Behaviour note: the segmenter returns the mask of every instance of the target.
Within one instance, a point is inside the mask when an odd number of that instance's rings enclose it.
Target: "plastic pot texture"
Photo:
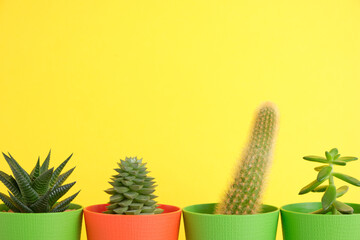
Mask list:
[[[321,203],[317,202],[309,202],[307,203],[299,203],[286,205],[281,208],[281,216],[284,240],[338,240],[360,240],[360,204],[355,204],[347,203],[354,208],[354,214],[348,215],[335,215],[327,214],[323,215],[319,214],[308,214],[321,208]]]
[[[76,209],[72,211],[53,213],[16,213],[2,212],[9,210],[4,204],[0,204],[0,239],[5,240],[20,240],[24,239],[29,240],[80,240],[82,221],[82,209],[81,205],[71,204],[69,209]]]
[[[154,215],[127,215],[105,214],[103,213],[106,209],[107,204],[100,204],[87,207],[84,210],[85,221],[88,240],[178,240],[180,219],[181,219],[181,211],[179,207],[168,205],[159,205],[159,208],[165,209],[163,213]]]
[[[213,214],[216,204],[212,203],[210,204],[203,204],[188,206],[183,209],[186,237],[187,240],[275,240],[276,236],[279,213],[279,209],[276,207],[268,205],[263,205],[262,213],[251,215],[223,215]]]

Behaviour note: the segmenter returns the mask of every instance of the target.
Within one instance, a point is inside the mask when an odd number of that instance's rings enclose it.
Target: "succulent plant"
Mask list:
[[[38,160],[34,168],[29,175],[10,154],[7,155],[3,153],[4,157],[11,169],[14,176],[9,175],[2,171],[0,171],[0,180],[8,189],[9,196],[8,196],[0,192],[0,198],[9,209],[14,212],[29,213],[64,212],[68,208],[73,199],[77,196],[79,192],[67,198],[60,202],[57,201],[63,197],[76,182],[63,185],[63,184],[73,171],[73,168],[61,175],[61,173],[65,166],[72,156],[72,154],[54,170],[54,168],[49,169],[50,157],[51,152],[50,151],[44,162],[40,166],[40,157]]]
[[[360,186],[360,181],[357,179],[347,175],[333,171],[335,165],[341,166],[345,166],[349,162],[357,160],[359,158],[355,157],[347,156],[341,157],[336,148],[334,148],[329,151],[324,152],[326,157],[316,156],[307,156],[303,157],[304,160],[326,164],[321,166],[315,167],[315,169],[318,173],[316,179],[304,187],[300,190],[299,195],[305,194],[311,192],[324,192],[321,202],[322,202],[322,208],[317,210],[311,213],[318,214],[323,214],[330,213],[335,215],[348,214],[352,214],[354,211],[352,207],[345,203],[338,201],[337,198],[341,197],[348,191],[349,187],[345,185],[340,187],[337,190],[334,181],[334,177],[344,181],[358,187]],[[324,185],[320,185],[327,181],[329,182]]]
[[[273,148],[277,131],[278,115],[276,107],[271,103],[264,103],[259,109],[256,115],[255,121],[249,142],[243,154],[238,167],[237,167],[234,179],[232,182],[223,199],[217,206],[215,212],[217,214],[235,215],[256,214],[261,210],[263,188],[265,184],[265,178],[271,162]]]
[[[164,211],[158,207],[157,203],[154,199],[158,197],[153,194],[156,186],[153,178],[148,176],[149,171],[147,171],[146,163],[142,163],[142,159],[137,159],[137,157],[127,157],[118,164],[120,167],[114,170],[118,173],[113,176],[111,183],[112,187],[104,191],[111,195],[109,204],[106,211],[104,213],[112,214],[133,215],[140,215],[159,214]]]

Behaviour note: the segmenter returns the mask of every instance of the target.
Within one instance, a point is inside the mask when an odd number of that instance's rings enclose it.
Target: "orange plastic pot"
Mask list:
[[[158,205],[165,211],[161,214],[153,215],[123,215],[105,214],[103,213],[106,209],[107,204],[100,204],[87,207],[84,210],[85,221],[88,240],[178,240],[180,219],[181,219],[181,210],[179,207],[167,205]]]

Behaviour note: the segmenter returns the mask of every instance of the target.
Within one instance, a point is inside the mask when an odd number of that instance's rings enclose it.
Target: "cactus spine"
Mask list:
[[[277,131],[278,114],[275,105],[271,103],[266,103],[261,106],[256,115],[255,121],[251,135],[247,146],[243,154],[238,167],[236,171],[234,179],[224,197],[222,202],[218,204],[215,213],[217,214],[235,215],[256,214],[261,210],[263,188],[264,188],[266,174],[271,162],[273,148]]]

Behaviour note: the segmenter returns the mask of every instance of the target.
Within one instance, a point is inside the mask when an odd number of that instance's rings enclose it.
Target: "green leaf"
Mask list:
[[[339,160],[336,160],[332,161],[333,164],[338,165],[345,166],[346,164],[346,162]]]
[[[41,197],[33,204],[29,207],[35,212],[38,213],[49,212],[50,208],[49,203],[49,192],[48,192]]]
[[[33,180],[37,178],[40,174],[40,158],[38,158],[36,165],[32,171],[30,175],[31,180]]]
[[[50,181],[50,187],[53,187],[56,182],[57,181],[59,176],[69,160],[70,160],[73,154],[71,154],[64,162],[59,165],[59,166],[54,172]]]
[[[51,150],[50,150],[45,160],[41,166],[40,169],[40,174],[41,174],[48,170],[49,165],[50,161]]]
[[[315,180],[313,181],[304,187],[300,190],[299,195],[305,194],[311,191],[320,185],[323,181],[321,182],[317,182],[319,181]]]
[[[11,210],[14,212],[20,212],[20,211],[15,205],[11,199],[9,197],[2,193],[0,193],[0,200],[2,200],[5,205]]]
[[[22,175],[25,180],[30,184],[31,180],[29,175],[17,162],[9,153],[9,156],[3,153],[3,155],[5,159],[10,167],[15,177],[15,175],[14,171],[16,171],[18,172],[18,175]]]
[[[333,156],[328,152],[327,151],[325,152],[326,158],[329,162],[333,160]]]
[[[42,195],[46,193],[48,191],[51,177],[53,173],[53,168],[47,170],[41,174],[38,178],[35,179],[32,185],[33,189],[39,194]]]
[[[336,197],[338,198],[342,196],[348,191],[349,187],[347,186],[343,186],[337,189]]]
[[[334,148],[330,150],[329,152],[334,158],[338,153],[338,149],[336,148]]]
[[[20,212],[25,213],[33,213],[33,210],[31,209],[27,206],[20,200],[13,195],[9,192],[9,195],[12,201],[17,208],[18,210],[19,208]]]
[[[334,158],[334,160],[338,160],[338,159],[340,156],[340,154],[337,154]]]
[[[336,199],[336,188],[332,183],[327,189],[325,193],[322,198],[322,206],[324,210],[326,210],[333,204]]]
[[[334,172],[333,175],[334,176],[337,178],[338,178],[344,181],[356,186],[360,186],[360,181],[357,179],[347,175],[339,173]]]
[[[307,156],[303,157],[304,160],[316,162],[325,163],[329,162],[327,160],[327,159],[324,158],[320,156],[316,156],[310,155],[311,156]]]
[[[39,199],[39,196],[37,192],[32,188],[31,184],[30,178],[27,178],[16,169],[15,166],[10,165],[10,166],[12,170],[22,196],[22,198],[27,204],[31,204],[35,202]]]
[[[317,187],[316,188],[311,191],[313,192],[325,192],[328,186],[329,185],[325,185]]]
[[[0,172],[0,180],[16,197],[21,198],[22,198],[22,196],[15,179],[11,176],[1,171]]]
[[[345,162],[355,161],[359,159],[357,157],[345,156],[343,157],[341,157],[337,159]]]
[[[340,212],[346,214],[352,214],[354,211],[354,209],[350,206],[346,204],[339,201],[335,201],[334,204],[335,208]]]
[[[69,206],[69,205],[79,193],[81,191],[78,191],[78,192],[62,201],[55,205],[51,211],[52,212],[62,212],[66,210]]]
[[[53,189],[55,189],[57,187],[61,186],[71,174],[74,171],[75,167],[62,174],[58,177],[58,178],[57,182],[54,184]]]
[[[326,180],[329,176],[332,171],[332,167],[331,166],[327,166],[327,167],[322,168],[319,172],[317,176],[317,181],[320,182]]]
[[[59,187],[51,191],[50,195],[49,196],[49,205],[52,206],[63,196],[69,191],[69,189],[77,182],[73,182]]]
[[[315,171],[319,171],[323,168],[329,166],[327,165],[324,165],[320,166],[314,168]]]
[[[329,212],[330,209],[326,210],[325,210],[321,208],[322,209],[319,209],[313,212],[310,213],[313,214],[324,214],[328,212]]]

